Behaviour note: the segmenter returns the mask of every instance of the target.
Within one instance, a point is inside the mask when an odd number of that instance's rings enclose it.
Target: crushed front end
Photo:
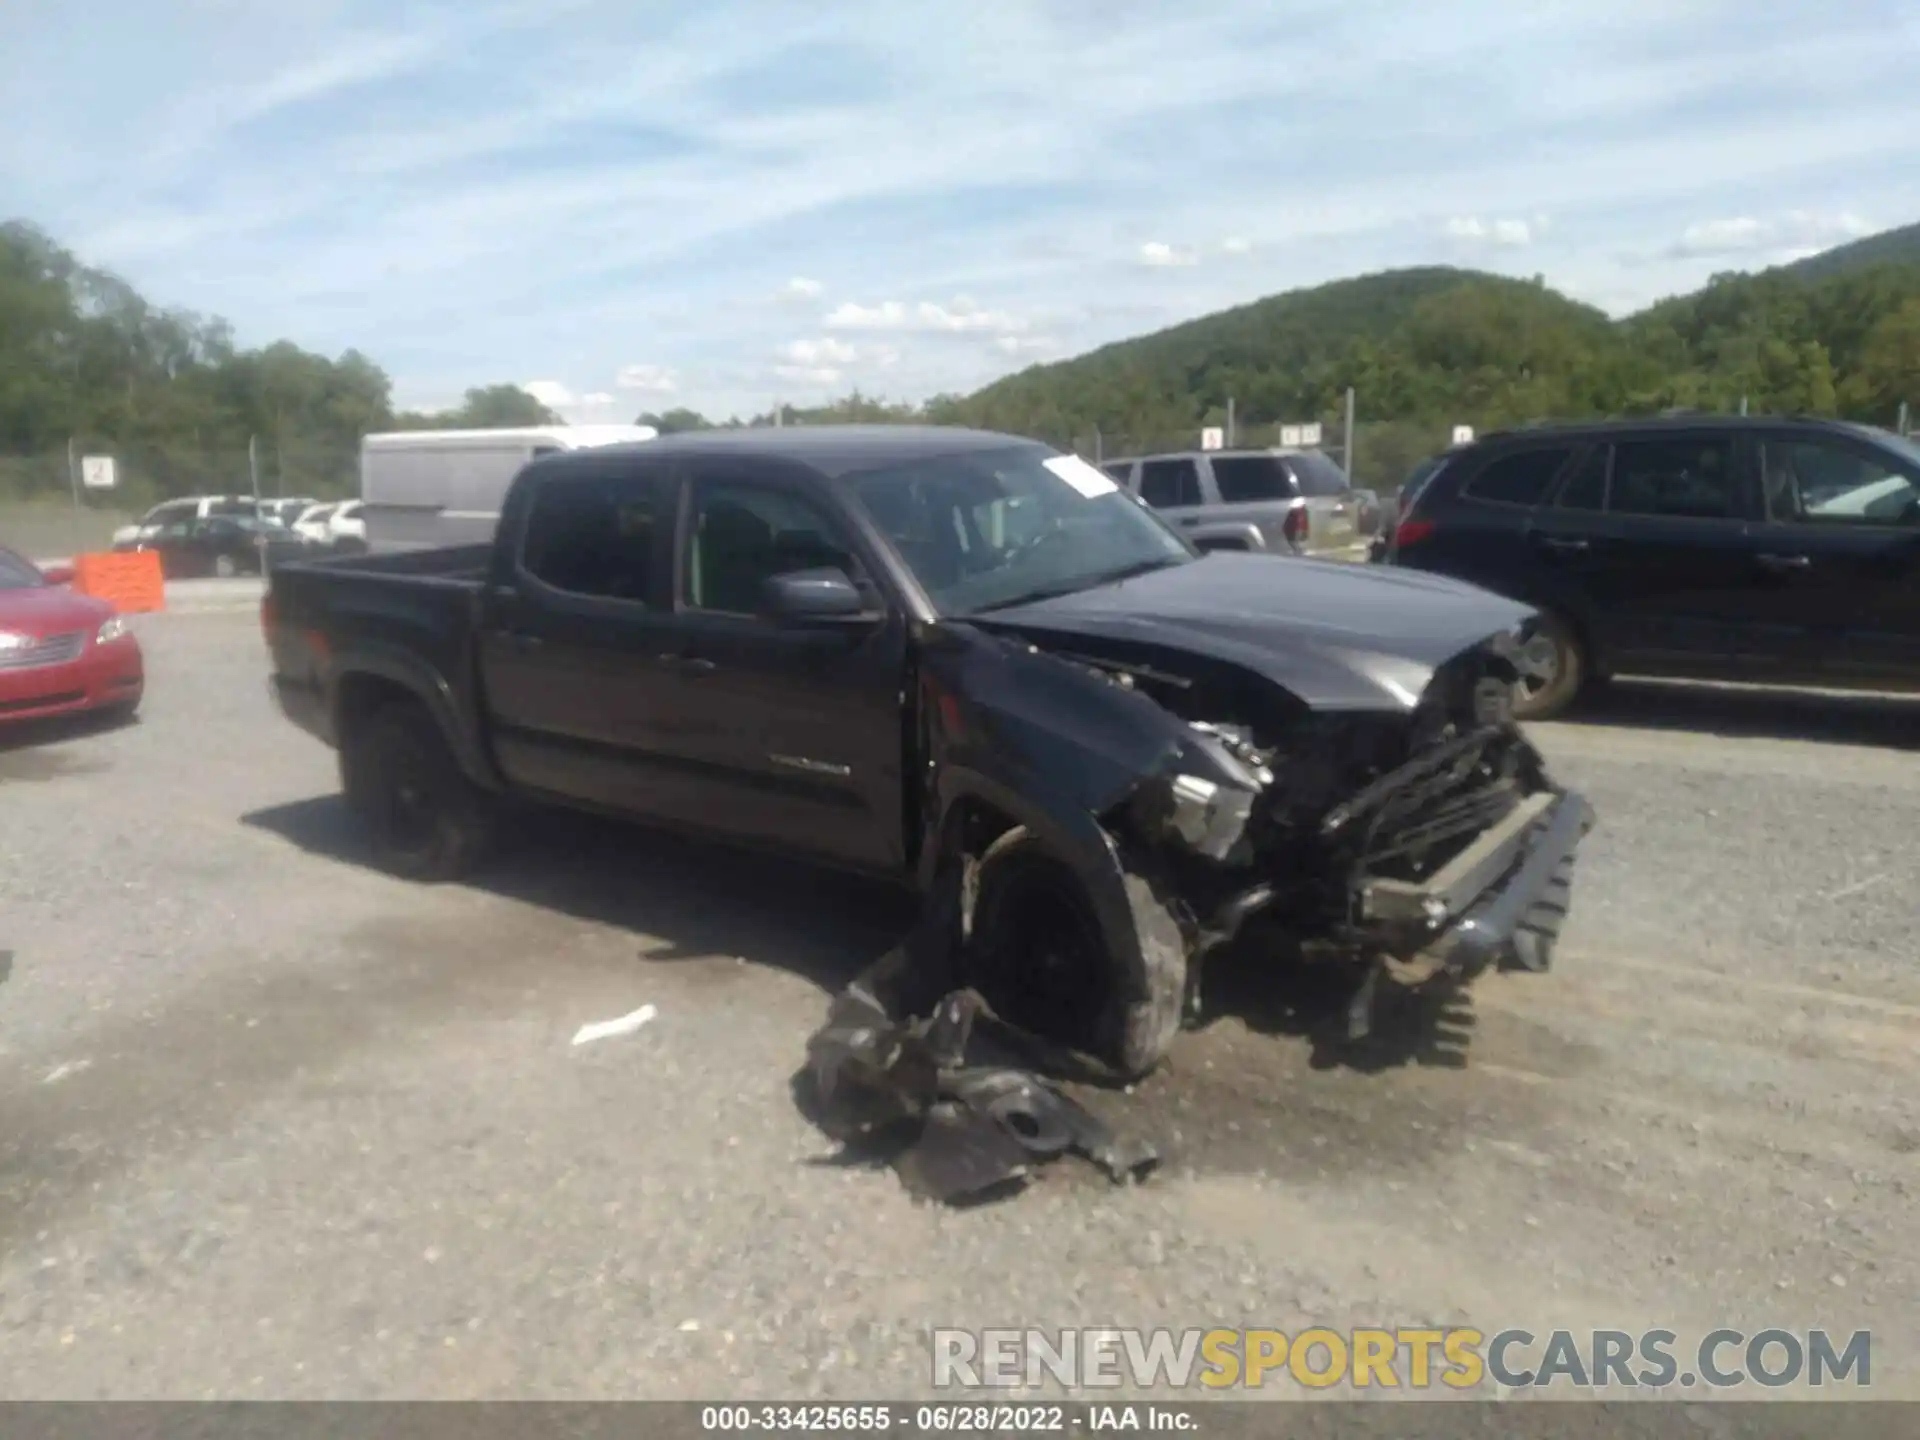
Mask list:
[[[1262,931],[1287,935],[1303,956],[1349,962],[1359,967],[1348,1032],[1366,1033],[1376,985],[1384,971],[1464,982],[1491,968],[1545,971],[1567,915],[1577,848],[1596,820],[1587,800],[1553,782],[1542,757],[1511,718],[1511,640],[1503,635],[1471,648],[1435,670],[1409,709],[1353,711],[1312,709],[1271,687],[1221,686],[1219,678],[1196,670],[1187,686],[1156,685],[1154,698],[1186,718],[1197,745],[1231,758],[1243,780],[1223,787],[1217,762],[1203,779],[1182,766],[1141,786],[1109,823],[1130,845],[1138,863],[1158,868],[1186,909],[1191,937],[1190,1005],[1199,1008],[1204,961],[1258,920]]]

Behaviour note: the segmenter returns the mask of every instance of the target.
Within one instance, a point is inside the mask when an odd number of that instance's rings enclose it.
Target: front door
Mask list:
[[[1760,441],[1766,510],[1755,558],[1766,576],[1759,601],[1774,624],[1797,624],[1794,670],[1808,682],[1883,684],[1901,688],[1920,688],[1920,455],[1911,461],[1882,447],[1828,433],[1782,430],[1765,433]]]
[[[752,473],[721,462],[695,462],[687,501],[681,545],[675,667],[679,676],[667,738],[677,764],[702,780],[701,824],[731,838],[814,854],[855,868],[896,872],[905,862],[902,803],[905,618],[874,586],[875,566],[827,496],[784,477]],[[840,568],[873,598],[873,622],[796,628],[761,615],[761,584],[775,574],[824,567]]]

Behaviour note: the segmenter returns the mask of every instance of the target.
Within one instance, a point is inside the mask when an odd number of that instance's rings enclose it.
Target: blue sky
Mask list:
[[[860,389],[914,400],[1283,289],[1386,266],[1443,262],[1532,274],[1617,313],[1722,270],[1758,267],[1920,216],[1920,2],[1873,0],[1824,5],[1763,0],[1339,0],[1013,0],[635,5],[614,0],[474,0],[462,6],[332,0],[113,0],[69,8],[28,1],[0,7],[0,203],[162,302],[228,318],[245,344],[284,337],[329,353],[358,346],[389,370],[400,405],[445,406],[473,382],[521,381],[579,420],[615,420],[681,403],[723,416]]]

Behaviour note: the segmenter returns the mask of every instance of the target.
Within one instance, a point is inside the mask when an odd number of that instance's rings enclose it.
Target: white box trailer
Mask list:
[[[375,553],[481,543],[491,540],[509,484],[528,462],[546,453],[657,439],[656,428],[637,425],[560,425],[522,428],[389,432],[366,435],[361,448],[361,495],[368,548]]]

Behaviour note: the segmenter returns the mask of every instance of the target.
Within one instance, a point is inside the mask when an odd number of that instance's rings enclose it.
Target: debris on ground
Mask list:
[[[825,1024],[809,1039],[806,1075],[815,1125],[846,1149],[884,1154],[907,1189],[918,1197],[958,1205],[999,1197],[1023,1188],[1039,1165],[1072,1151],[1102,1168],[1118,1184],[1142,1178],[1161,1162],[1157,1149],[1143,1140],[1120,1135],[1037,1070],[1067,1077],[1087,1069],[1079,1058],[1001,1020],[975,990],[958,988],[927,1004],[924,986],[942,972],[922,954],[927,940],[940,938],[939,905],[932,919],[834,998]]]
[[[657,1011],[655,1005],[647,1004],[626,1015],[610,1020],[583,1025],[570,1042],[576,1046],[607,1038],[616,1038],[634,1033],[656,1017]]]

